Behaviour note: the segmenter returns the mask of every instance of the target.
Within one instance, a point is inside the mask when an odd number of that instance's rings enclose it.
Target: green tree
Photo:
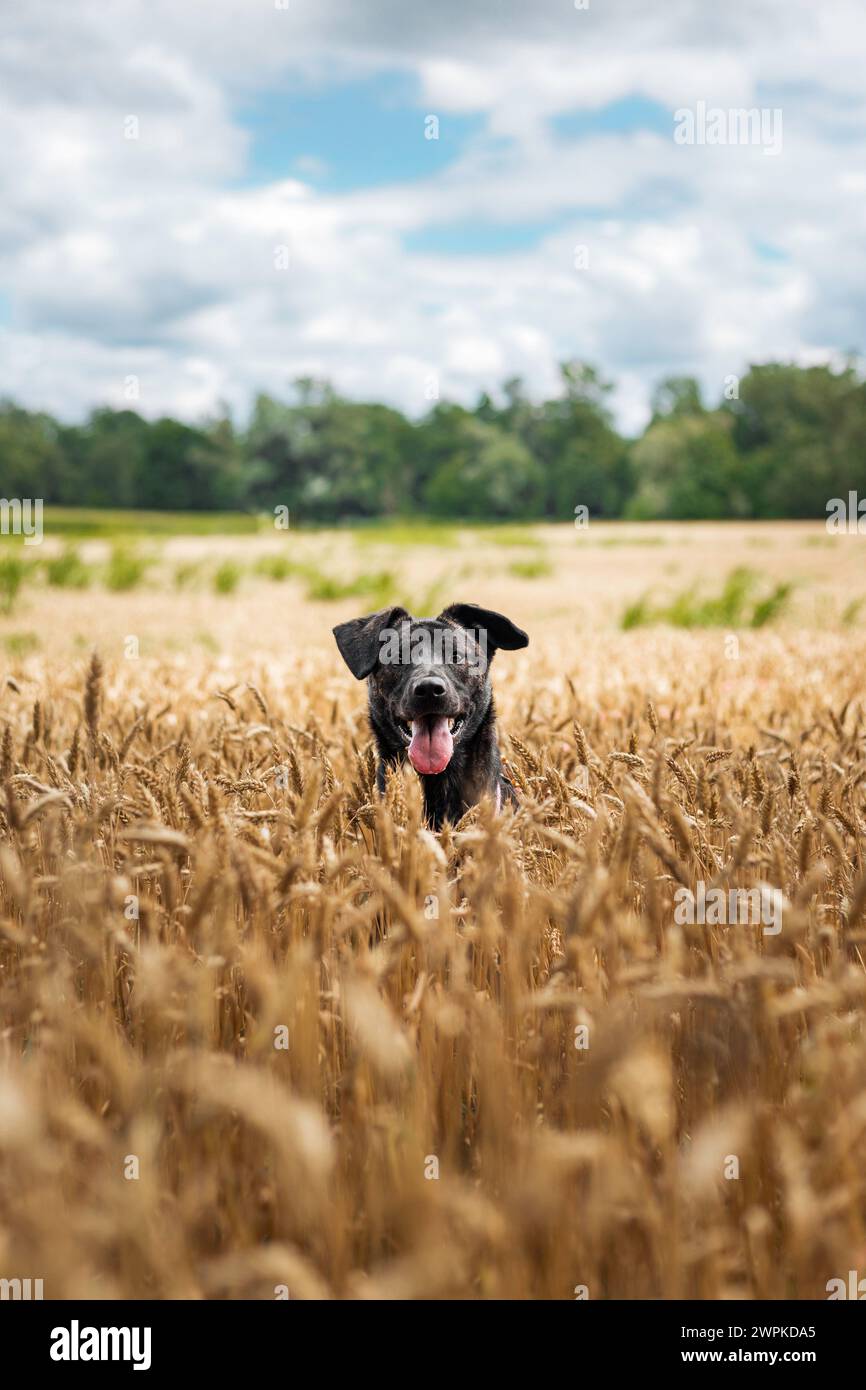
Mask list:
[[[53,499],[69,506],[126,508],[141,506],[139,482],[145,466],[146,437],[149,429],[147,422],[134,411],[102,409],[92,412],[85,424],[64,428],[61,432],[61,442],[69,466],[61,495]]]
[[[540,466],[521,442],[498,427],[468,416],[462,424],[456,446],[441,462],[426,486],[425,503],[435,515],[490,520],[508,518],[536,517],[543,513],[544,479]]]
[[[535,407],[524,395],[520,383],[511,382],[503,423],[516,433],[538,462],[544,475],[544,513],[552,519],[569,519],[578,505],[587,506],[592,516],[607,517],[620,515],[630,489],[630,466],[625,443],[613,427],[607,401],[612,388],[592,366],[569,361],[561,366],[563,394]]]
[[[750,515],[749,499],[742,484],[740,462],[733,441],[730,420],[719,412],[673,414],[652,424],[633,448],[632,458],[638,490],[627,507],[627,515],[635,519],[700,519]]]
[[[253,462],[252,491],[261,506],[288,505],[293,514],[307,520],[336,520],[348,517],[371,517],[406,510],[411,491],[412,428],[400,413],[384,405],[347,402],[316,382],[298,382],[298,404],[285,405],[263,395],[257,399],[247,437],[248,454]]]
[[[0,494],[5,497],[55,500],[63,487],[69,467],[60,442],[58,425],[46,414],[29,412],[7,401],[0,403]]]
[[[739,399],[725,404],[724,409],[733,422],[733,441],[743,459],[745,485],[757,516],[823,517],[830,497],[846,497],[850,488],[866,496],[866,461],[862,445],[866,432],[866,389],[852,361],[839,370],[827,365],[803,368],[790,364],[753,365],[739,384]]]
[[[688,415],[700,415],[705,413],[699,384],[695,378],[687,376],[670,376],[658,383],[653,393],[651,402],[652,420]]]

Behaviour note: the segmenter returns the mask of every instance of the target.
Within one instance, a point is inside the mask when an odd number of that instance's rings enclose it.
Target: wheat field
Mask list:
[[[866,1264],[866,1175],[859,1155],[866,1128],[866,867],[863,862],[866,641],[854,627],[789,622],[741,634],[735,660],[720,631],[566,627],[567,592],[508,579],[508,593],[533,645],[493,663],[501,743],[521,806],[498,816],[484,803],[438,835],[423,827],[415,774],[395,774],[379,798],[362,691],[341,664],[327,629],[359,605],[295,602],[301,631],[319,636],[283,653],[278,634],[294,612],[267,587],[274,625],[223,653],[166,647],[127,661],[115,639],[70,655],[50,593],[32,596],[26,622],[47,633],[40,653],[5,662],[0,722],[0,1277],[43,1278],[46,1298],[323,1299],[825,1298],[827,1281]],[[783,928],[678,922],[676,893],[695,884],[779,892]],[[88,596],[111,632],[124,633],[134,604],[177,636],[182,600],[167,594]],[[448,596],[495,603],[496,585],[488,582]]]

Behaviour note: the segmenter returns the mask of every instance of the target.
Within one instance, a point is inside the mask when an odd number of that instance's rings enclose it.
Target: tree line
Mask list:
[[[855,491],[866,497],[866,383],[854,358],[839,366],[754,365],[713,404],[704,403],[698,383],[690,377],[667,378],[654,391],[651,418],[639,439],[624,438],[615,428],[609,404],[612,387],[592,366],[568,362],[561,367],[561,391],[549,401],[532,401],[519,378],[505,382],[497,399],[483,393],[473,409],[440,400],[415,422],[388,405],[345,400],[328,383],[306,378],[295,382],[287,401],[259,394],[245,427],[238,427],[227,410],[195,425],[168,418],[149,421],[133,410],[95,409],[83,423],[68,424],[8,401],[0,403],[0,495],[38,498],[55,505],[188,511],[289,509],[294,524],[412,515],[480,520],[569,519],[580,505],[594,517],[643,519],[800,518],[824,516],[829,499]]]

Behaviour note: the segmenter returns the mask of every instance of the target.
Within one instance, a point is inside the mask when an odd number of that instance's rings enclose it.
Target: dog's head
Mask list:
[[[456,746],[471,739],[485,717],[490,705],[489,667],[496,649],[514,650],[528,646],[528,636],[503,615],[471,604],[454,604],[435,618],[414,619],[402,607],[394,607],[340,624],[332,630],[342,656],[357,679],[369,679],[371,721],[385,751],[395,756],[405,749],[414,768],[421,774],[441,774],[450,762]]]

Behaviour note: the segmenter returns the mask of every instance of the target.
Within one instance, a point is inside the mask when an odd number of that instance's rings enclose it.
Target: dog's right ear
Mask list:
[[[410,616],[404,608],[397,606],[366,616],[347,621],[332,628],[340,652],[353,675],[359,680],[366,679],[374,669],[380,656],[382,634],[403,620],[410,620]]]

